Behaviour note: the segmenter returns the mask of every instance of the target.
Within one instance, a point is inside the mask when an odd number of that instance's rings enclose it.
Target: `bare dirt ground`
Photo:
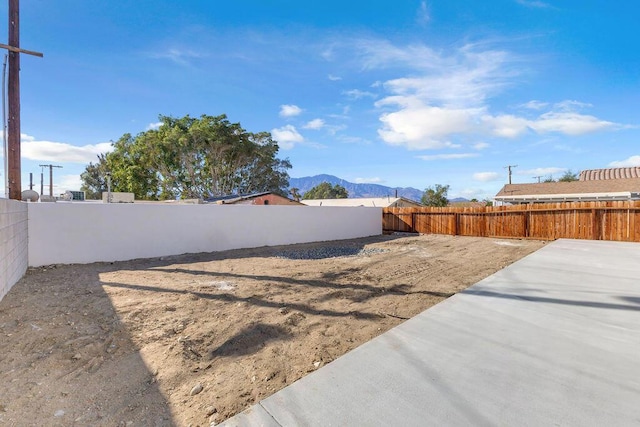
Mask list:
[[[416,237],[383,236],[363,239],[231,251],[119,262],[33,268],[0,303],[0,426],[205,426],[220,422],[433,305],[541,247],[543,242],[429,235]]]

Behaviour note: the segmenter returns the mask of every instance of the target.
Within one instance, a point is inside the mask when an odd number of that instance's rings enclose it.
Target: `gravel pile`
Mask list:
[[[342,247],[319,247],[321,248],[304,249],[292,251],[281,252],[275,255],[278,258],[294,260],[312,260],[350,256],[367,256],[390,251],[386,249],[374,248]]]

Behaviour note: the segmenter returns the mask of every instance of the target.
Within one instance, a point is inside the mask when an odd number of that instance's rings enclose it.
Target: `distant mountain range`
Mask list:
[[[338,184],[344,187],[348,192],[349,198],[385,197],[388,196],[394,197],[397,193],[397,197],[403,197],[420,202],[424,191],[409,187],[389,187],[377,184],[365,183],[353,183],[332,175],[322,174],[316,176],[297,178],[290,178],[289,183],[289,188],[298,188],[300,194],[302,195],[314,187],[324,182],[328,182],[332,185]]]

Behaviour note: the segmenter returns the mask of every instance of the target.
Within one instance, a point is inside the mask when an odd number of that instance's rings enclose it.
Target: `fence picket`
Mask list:
[[[559,238],[592,239],[593,240],[640,241],[640,201],[620,201],[616,202],[570,202],[493,207],[463,208],[456,207],[434,208],[427,207],[417,208],[383,208],[383,231],[390,232],[415,232],[423,234],[443,234],[484,237],[497,237],[530,238],[552,240]]]

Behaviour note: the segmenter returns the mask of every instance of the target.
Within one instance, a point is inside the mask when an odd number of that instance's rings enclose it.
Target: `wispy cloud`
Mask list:
[[[478,157],[480,155],[476,153],[456,153],[454,154],[446,154],[428,155],[424,155],[417,156],[415,157],[427,161],[438,160],[448,160],[461,159]]]
[[[290,117],[294,117],[300,115],[303,111],[301,108],[296,105],[289,105],[285,104],[280,106],[280,110],[279,115],[286,118]]]
[[[277,141],[280,147],[284,150],[292,149],[296,144],[304,142],[304,138],[296,129],[293,125],[285,125],[284,127],[272,129],[271,132],[273,139]]]
[[[353,89],[351,90],[343,91],[343,94],[352,99],[359,99],[367,97],[375,99],[377,96],[376,94],[371,92],[359,90],[360,89]]]
[[[317,118],[306,123],[306,124],[302,127],[306,129],[317,130],[321,129],[326,126],[325,125],[325,121],[323,119]]]
[[[534,8],[552,8],[552,6],[548,3],[542,1],[536,0],[516,0],[517,3],[527,7]]]
[[[148,56],[154,59],[165,59],[180,65],[191,65],[191,60],[196,59],[207,57],[208,55],[204,53],[195,51],[194,50],[174,48],[170,48],[164,51],[150,53]]]
[[[62,163],[79,163],[86,164],[90,162],[96,162],[98,154],[109,152],[113,148],[110,142],[101,143],[93,145],[76,146],[72,144],[42,140],[37,140],[33,137],[22,133],[21,138],[21,153],[23,157],[30,160],[55,162]]]
[[[380,183],[384,181],[379,177],[365,178],[357,177],[359,178],[355,178],[354,182],[357,183]]]
[[[607,166],[614,167],[640,167],[640,155],[633,155],[626,159],[618,161],[613,161]]]
[[[431,19],[426,1],[422,1],[417,11],[416,18],[417,23],[421,25],[426,25],[430,20]]]
[[[487,148],[491,145],[485,142],[479,142],[475,144],[471,147],[477,150],[482,150]]]
[[[519,106],[523,108],[535,110],[540,110],[547,107],[549,103],[536,100],[532,100],[528,102]]]
[[[496,181],[502,179],[502,175],[496,172],[478,172],[473,174],[473,179],[477,181],[485,182]]]
[[[327,78],[331,81],[338,81],[342,80],[342,77],[337,76],[330,74],[329,74]]]

